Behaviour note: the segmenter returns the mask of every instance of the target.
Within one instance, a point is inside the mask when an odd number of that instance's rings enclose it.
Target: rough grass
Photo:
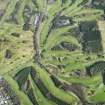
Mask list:
[[[101,41],[103,49],[104,54],[105,52],[105,21],[98,21],[97,25],[98,23],[98,27],[100,31],[101,35],[101,40],[103,41]]]

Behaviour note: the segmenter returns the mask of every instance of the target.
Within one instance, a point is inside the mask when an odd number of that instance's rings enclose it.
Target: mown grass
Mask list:
[[[18,96],[21,103],[21,105],[33,105],[27,96],[28,95],[24,95],[26,94],[24,93],[20,90],[18,85],[15,80],[11,77],[7,75],[7,76],[4,77],[10,85],[13,90]]]
[[[104,103],[105,101],[105,86],[102,84],[100,84],[99,88],[98,86],[95,92],[92,96],[88,97],[88,98],[91,102],[98,103]]]
[[[98,75],[93,77],[76,77],[72,76],[68,77],[60,75],[59,74],[59,78],[62,78],[60,79],[68,82],[71,83],[78,83],[83,84],[87,86],[100,84],[102,82],[101,78],[102,77]]]
[[[36,70],[40,78],[43,82],[46,87],[49,91],[49,92],[59,99],[60,99],[65,102],[69,103],[67,104],[75,103],[76,99],[77,100],[79,99],[72,93],[68,93],[61,89],[59,89],[56,87],[55,86],[48,74],[47,72],[36,65],[33,64],[34,69]]]
[[[58,105],[53,102],[45,98],[41,92],[40,91],[36,84],[34,82],[32,78],[30,77],[32,76],[29,76],[31,84],[32,87],[36,97],[37,101],[39,105]]]
[[[40,31],[41,31],[40,35],[41,39],[40,46],[42,49],[40,50],[48,50],[43,53],[42,52],[42,63],[45,64],[50,64],[57,65],[66,64],[66,66],[64,70],[65,73],[68,73],[76,69],[85,69],[85,67],[89,65],[98,60],[102,60],[105,58],[98,58],[96,54],[91,55],[85,54],[81,51],[77,51],[72,52],[66,51],[53,51],[50,49],[63,42],[67,42],[72,43],[77,46],[81,48],[81,45],[75,37],[71,35],[67,37],[63,36],[62,38],[61,35],[67,32],[70,27],[66,29],[67,28],[62,27],[62,29],[56,29],[57,31],[52,30],[50,29],[53,23],[52,23],[56,16],[58,11],[62,11],[61,15],[69,16],[73,18],[73,21],[77,24],[82,21],[88,21],[93,20],[97,18],[102,14],[103,14],[103,11],[94,9],[93,10],[89,9],[84,10],[83,6],[79,5],[81,4],[83,0],[76,0],[71,4],[69,6],[69,2],[62,6],[62,4],[60,0],[56,0],[52,7],[48,6],[48,11],[47,15],[48,15],[47,19],[45,19],[41,25]],[[0,22],[0,38],[7,38],[5,39],[9,41],[3,42],[0,46],[0,74],[5,76],[4,77],[19,97],[22,105],[32,105],[32,104],[25,93],[20,90],[18,85],[14,79],[12,77],[19,73],[21,69],[22,70],[26,67],[30,66],[32,64],[34,55],[33,52],[33,42],[32,40],[33,36],[33,32],[29,31],[23,31],[24,18],[23,15],[24,8],[26,4],[32,9],[31,4],[35,6],[35,5],[32,0],[29,5],[27,0],[20,0],[20,6],[18,11],[16,15],[19,25],[10,23],[10,20],[8,23],[7,21],[16,8],[15,8],[17,1],[15,0],[10,1],[7,7],[5,3],[1,8],[5,5],[5,12]],[[56,87],[54,83],[50,77],[51,74],[50,74],[36,64],[33,64],[34,69],[37,73],[37,75],[42,81],[45,86],[52,95],[56,98],[69,104],[74,104],[79,100],[77,96],[71,92],[64,91],[64,90],[57,87]],[[91,86],[99,85],[102,81],[101,82],[101,78],[99,75],[91,78],[87,77],[82,78],[82,77],[78,78],[74,77],[66,77],[61,72],[61,74],[57,76],[59,77],[61,81],[65,81],[67,83],[80,83],[89,86],[91,89]],[[31,82],[31,87],[34,93],[34,95],[37,99],[39,105],[57,105],[53,102],[47,99],[42,93],[35,83],[35,81],[29,75],[29,78]],[[97,92],[94,96],[90,97],[90,100],[94,102],[99,101],[105,101],[104,96],[103,89],[101,88],[103,90]],[[6,49],[12,50],[13,54],[11,59],[6,59],[5,57],[5,53]],[[66,57],[69,59],[67,60],[63,60],[62,62],[54,61],[52,58],[54,57]],[[41,11],[46,12],[45,9],[40,1],[41,0],[38,0],[39,8],[37,12]],[[23,77],[18,79],[21,81],[21,85],[24,81],[23,80],[25,76],[24,72],[26,73],[26,71],[20,73]],[[15,32],[21,35],[17,38],[13,36],[10,34]],[[4,74],[6,73],[12,76],[11,77]],[[51,30],[51,33],[48,38],[48,35]],[[88,56],[90,61],[86,60]],[[101,96],[102,94],[102,99],[100,98]],[[45,58],[44,60],[43,58],[44,56]],[[35,7],[34,10],[36,9]]]

